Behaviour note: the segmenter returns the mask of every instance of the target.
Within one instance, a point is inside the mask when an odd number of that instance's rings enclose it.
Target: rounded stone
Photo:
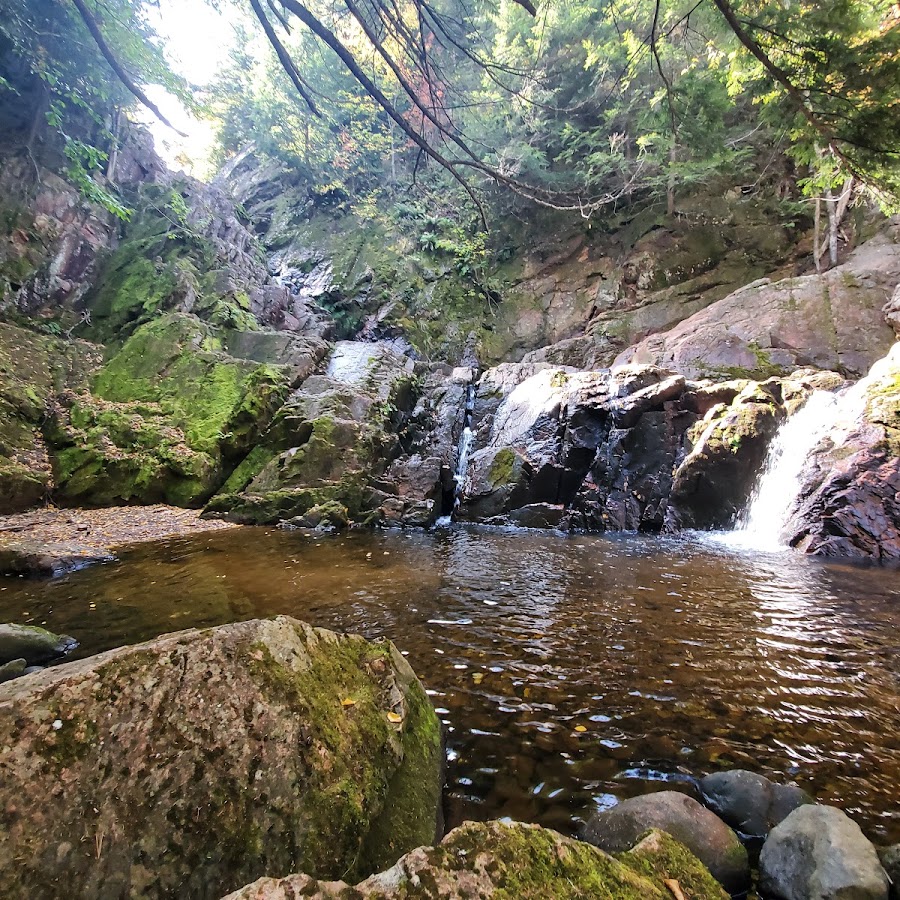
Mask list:
[[[888,900],[889,880],[880,862],[875,848],[865,837],[857,824],[838,808],[819,805],[804,805],[794,811],[772,830],[762,849],[759,862],[760,890],[765,896],[785,900]]]
[[[699,785],[704,803],[730,826],[742,835],[749,838],[764,838],[774,826],[778,824],[799,806],[812,803],[812,798],[804,791],[795,785],[782,785],[774,783],[763,776],[747,770],[736,769],[730,771],[714,773],[701,779]]]
[[[669,834],[681,843],[706,865],[714,877],[731,893],[737,893],[747,889],[749,882],[749,869],[747,853],[737,836],[723,821],[692,798],[676,791],[663,791],[626,800],[611,809],[593,814],[585,829],[583,839],[608,852],[624,852],[634,845],[641,836],[650,829],[658,829]]]

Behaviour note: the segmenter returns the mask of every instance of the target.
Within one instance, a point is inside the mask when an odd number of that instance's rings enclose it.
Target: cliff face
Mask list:
[[[243,521],[342,525],[351,520],[426,525],[457,508],[462,517],[603,530],[725,524],[733,518],[774,429],[811,375],[787,376],[801,365],[857,376],[889,348],[892,336],[880,309],[900,277],[894,232],[884,229],[825,276],[803,275],[804,251],[776,206],[732,191],[684,200],[675,218],[647,206],[588,223],[535,210],[528,224],[507,218],[492,233],[494,269],[476,269],[435,220],[424,235],[416,219],[352,212],[341,199],[313,195],[296,175],[249,154],[236,158],[210,186],[166,170],[137,130],[127,138],[117,163],[118,183],[133,212],[125,223],[85,201],[59,176],[12,153],[4,157],[0,181],[8,187],[0,249],[3,327],[0,331],[0,401],[6,414],[0,440],[0,509],[23,509],[48,497],[78,505],[168,502]],[[461,462],[461,437],[470,425],[473,454]],[[600,371],[615,361],[639,364],[614,376]],[[515,435],[498,417],[510,413],[520,426]]]

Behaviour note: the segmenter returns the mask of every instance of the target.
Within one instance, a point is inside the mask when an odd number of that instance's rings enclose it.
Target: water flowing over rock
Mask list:
[[[768,896],[782,900],[888,900],[889,881],[874,847],[863,835],[858,826],[842,811],[829,806],[807,805],[799,808],[773,829],[763,847],[759,864],[761,890]]]
[[[692,900],[725,900],[726,895],[699,861],[669,836],[655,831],[616,859],[593,847],[539,827],[517,823],[467,823],[451,832],[438,847],[421,847],[401,858],[395,866],[352,887],[344,882],[323,882],[302,874],[280,879],[264,878],[228,896],[225,900],[291,900],[302,897],[318,900],[463,900],[476,897],[503,900],[593,900],[600,897],[614,897],[618,900],[665,900],[674,896],[667,884],[676,884]]]
[[[815,555],[900,559],[900,375],[900,347],[894,346],[889,355],[875,365],[869,375],[855,386],[838,405],[833,423],[815,447],[800,474],[797,496],[789,514],[784,533],[791,546]]]
[[[664,791],[629,799],[608,810],[596,813],[585,826],[584,839],[606,851],[616,853],[628,849],[648,829],[660,829],[679,841],[700,859],[718,881],[731,893],[743,892],[749,885],[750,875],[747,854],[735,833],[716,816],[690,797],[674,791]]]
[[[48,669],[0,687],[0,820],[7,838],[0,846],[0,875],[5,897],[217,897],[269,872],[307,871],[321,878],[363,877],[392,863],[399,855],[434,839],[440,792],[440,726],[420,682],[394,646],[336,634],[283,617],[181,633]]]

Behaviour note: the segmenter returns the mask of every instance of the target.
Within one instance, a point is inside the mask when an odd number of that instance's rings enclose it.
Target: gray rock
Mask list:
[[[896,844],[888,847],[878,848],[878,853],[881,864],[892,883],[890,894],[891,900],[900,900],[900,844]],[[900,301],[900,295],[897,300]]]
[[[593,815],[585,828],[583,839],[607,852],[618,853],[628,850],[646,831],[656,828],[669,834],[688,848],[730,893],[745,891],[749,884],[749,869],[747,852],[733,831],[716,816],[690,797],[675,791],[663,791],[626,800],[615,807]]]
[[[761,893],[781,900],[888,900],[889,881],[874,847],[865,837],[857,824],[840,810],[829,806],[807,805],[797,809],[771,831],[761,853],[759,867]]]
[[[0,747],[4,747],[0,787],[0,883],[4,900],[41,897],[142,898],[214,898],[270,872],[287,873],[299,867],[317,877],[359,879],[394,863],[401,854],[434,841],[441,786],[441,728],[425,691],[402,656],[390,642],[371,643],[280,617],[179,633],[61,665],[0,686]]]
[[[812,798],[798,786],[776,784],[763,776],[746,770],[734,770],[708,775],[699,782],[705,804],[731,827],[746,837],[757,838],[765,837],[774,826],[778,824],[799,806],[813,802]]]
[[[43,663],[63,656],[78,646],[78,641],[68,635],[57,635],[39,627],[14,624],[0,624],[0,664],[5,664],[23,658],[25,662],[23,667]]]

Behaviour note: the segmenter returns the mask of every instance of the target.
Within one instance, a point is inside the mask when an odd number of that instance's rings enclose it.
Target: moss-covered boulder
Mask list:
[[[296,377],[291,365],[272,365],[233,357],[224,352],[219,332],[192,316],[170,312],[140,327],[103,367],[94,380],[93,393],[63,396],[55,407],[51,440],[60,498],[86,505],[108,505],[120,502],[165,502],[181,506],[199,505],[209,497],[251,447],[287,395]]]
[[[413,361],[386,342],[341,342],[336,343],[324,373],[309,376],[278,411],[262,440],[236,469],[221,491],[208,505],[207,514],[224,516],[240,522],[271,523],[304,515],[318,505],[337,503],[345,507],[350,518],[358,519],[373,511],[376,505],[371,485],[402,451],[398,434],[414,406],[417,389]]]
[[[726,900],[727,896],[698,859],[668,835],[653,831],[631,850],[615,858],[587,844],[566,838],[553,831],[518,822],[467,823],[451,832],[438,847],[422,847],[403,857],[394,867],[352,887],[343,882],[323,882],[304,874],[278,879],[264,878],[228,896],[225,900],[292,900],[297,897],[324,900],[467,900],[475,897],[494,900],[595,900],[671,900],[675,883],[689,900]]]
[[[669,528],[717,528],[732,524],[745,504],[764,462],[769,444],[786,412],[781,402],[780,383],[774,382],[751,382],[728,404],[723,403],[713,406],[702,420],[693,425],[687,437],[692,447],[675,471],[666,523]]]
[[[99,348],[81,341],[69,341],[0,322],[0,514],[19,511],[38,504],[54,487],[49,454],[43,433],[43,426],[48,408],[57,392],[69,388],[83,388],[90,371],[99,364]]]
[[[0,823],[7,838],[0,846],[0,878],[6,898],[104,896],[216,898],[264,874],[306,870],[321,878],[363,877],[392,863],[402,854],[434,839],[441,784],[440,726],[421,684],[395,646],[336,634],[284,617],[175,634],[27,676],[0,687]]]

